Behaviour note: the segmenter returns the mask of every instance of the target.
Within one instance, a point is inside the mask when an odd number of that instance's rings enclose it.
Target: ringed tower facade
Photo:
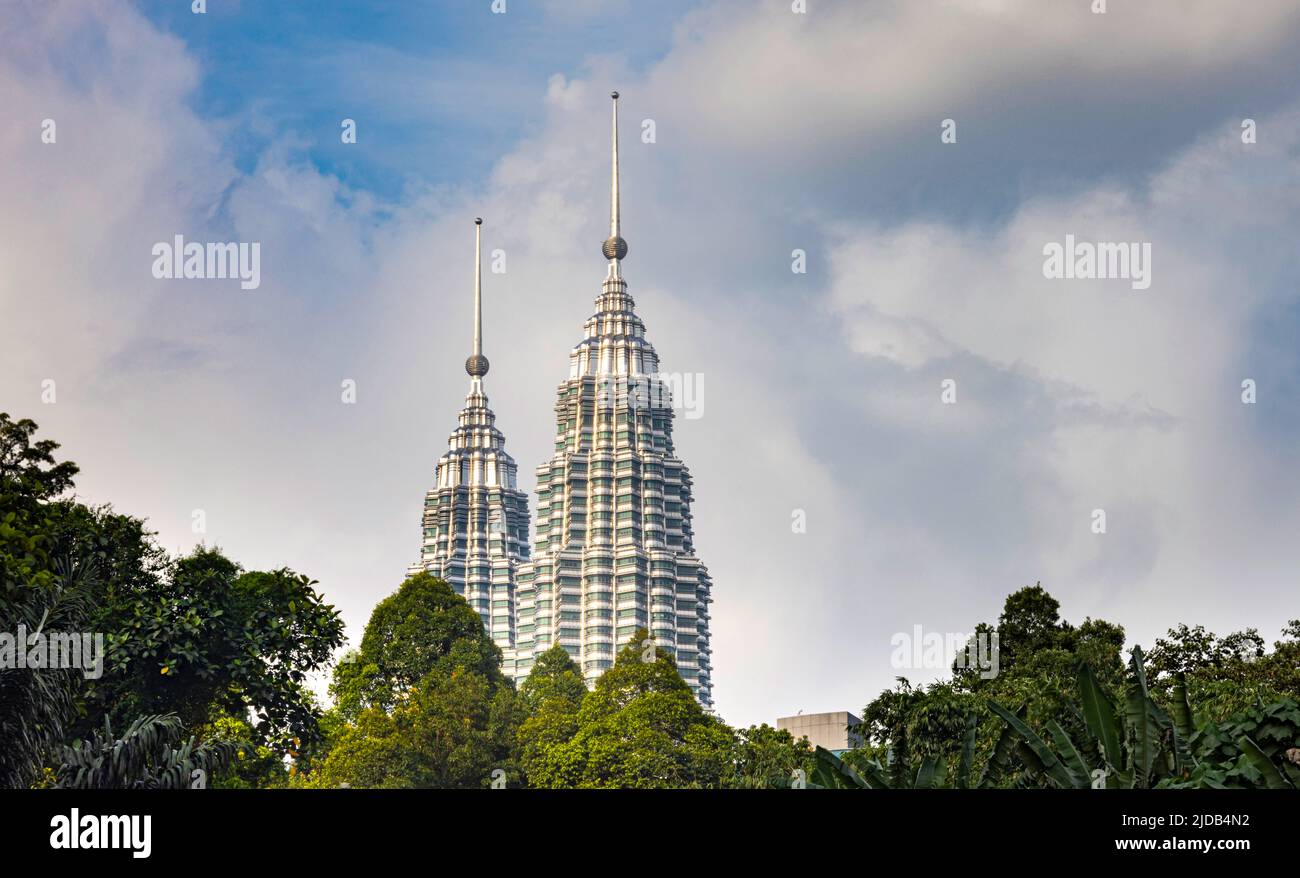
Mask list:
[[[529,557],[527,495],[517,488],[517,464],[504,449],[504,436],[498,428],[482,384],[490,365],[482,350],[481,219],[475,218],[473,347],[464,367],[470,378],[469,393],[445,452],[436,464],[434,486],[426,492],[422,522],[423,534],[420,560],[408,567],[408,576],[424,570],[448,582],[478,613],[493,640],[512,663],[516,624],[516,578],[519,568]]]
[[[535,542],[532,560],[520,565],[517,576],[515,653],[507,656],[507,671],[520,680],[528,674],[536,657],[558,641],[575,658],[589,686],[613,664],[616,652],[646,627],[657,646],[673,654],[680,673],[704,707],[712,704],[712,672],[709,627],[712,582],[695,550],[691,511],[693,497],[691,475],[674,450],[672,395],[621,272],[629,247],[621,234],[618,137],[618,92],[612,95],[610,234],[600,247],[608,269],[582,339],[569,354],[569,375],[558,387],[555,405],[556,427],[553,456],[538,468]]]

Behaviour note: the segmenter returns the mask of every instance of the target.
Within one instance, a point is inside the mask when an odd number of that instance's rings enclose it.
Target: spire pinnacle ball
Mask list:
[[[625,240],[620,236],[615,236],[605,240],[602,245],[602,252],[605,258],[610,260],[615,259],[622,260],[626,255],[628,251],[628,246]]]
[[[489,360],[484,356],[480,354],[470,356],[466,361],[465,366],[467,373],[472,377],[480,378],[486,375],[489,370]]]
[[[481,217],[476,217],[474,221],[476,225],[481,225],[483,221]]]
[[[617,91],[612,91],[611,94],[611,98],[615,100],[619,99],[619,92]]]

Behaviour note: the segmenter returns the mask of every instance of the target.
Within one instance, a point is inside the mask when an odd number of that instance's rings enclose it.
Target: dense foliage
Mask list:
[[[59,446],[51,440],[33,441],[37,425],[29,420],[14,420],[0,412],[0,629],[16,637],[18,631],[35,632],[45,629],[82,630],[92,609],[93,571],[67,557],[55,557],[50,502],[71,489],[78,468],[70,462],[56,462],[53,453]],[[76,670],[47,670],[39,673],[11,666],[0,671],[0,786],[25,787],[36,782],[51,753],[61,745],[74,712],[81,676]],[[16,643],[14,649],[24,649],[26,644]]]
[[[1300,623],[1290,623],[1271,654],[1254,630],[1219,638],[1200,627],[1179,626],[1157,642],[1149,658],[1136,646],[1124,671],[1122,628],[1091,618],[1076,627],[1059,619],[1059,603],[1038,585],[1011,594],[996,625],[982,624],[976,631],[999,634],[1000,673],[987,679],[970,668],[955,668],[952,678],[917,689],[905,680],[867,704],[860,729],[868,745],[839,758],[820,753],[816,776],[821,785],[879,787],[934,786],[1091,787],[1290,786],[1300,753],[1300,727],[1294,723],[1294,700],[1300,692]]]
[[[350,720],[366,708],[392,709],[433,672],[446,677],[459,668],[482,676],[494,689],[502,682],[500,651],[488,637],[478,614],[444,582],[423,572],[406,580],[396,593],[381,601],[375,608],[365,630],[359,650],[345,658],[336,668],[331,689],[341,713]]]
[[[262,748],[282,757],[320,738],[320,712],[305,685],[308,674],[323,667],[342,640],[342,624],[335,610],[323,602],[309,579],[284,569],[267,572],[246,571],[216,549],[199,546],[188,557],[172,558],[159,548],[141,520],[67,499],[77,467],[54,459],[55,442],[34,440],[36,424],[0,413],[0,632],[102,634],[105,653],[99,675],[76,668],[0,669],[0,785],[21,787],[45,782],[80,740],[83,754],[111,744],[121,752],[135,741],[149,745],[143,760],[117,758],[83,774],[97,785],[155,786],[170,767],[153,752],[158,741],[175,739],[175,749],[201,762],[209,752],[224,754],[225,732],[237,730],[249,747],[232,749],[235,761]],[[112,739],[113,727],[126,728],[131,738]],[[223,729],[214,722],[224,716],[235,726]],[[195,743],[179,743],[185,731]],[[227,759],[212,764],[226,771]]]
[[[515,691],[500,673],[500,650],[491,642],[477,614],[446,583],[422,573],[407,579],[396,593],[377,604],[357,651],[336,667],[332,687],[342,725],[332,734],[328,749],[295,780],[296,785],[334,787],[482,787],[513,773],[514,730],[518,722]]]
[[[559,644],[542,654],[518,687],[501,672],[502,657],[476,613],[447,583],[421,572],[376,605],[357,648],[335,666],[324,710],[306,684],[343,642],[343,624],[309,578],[287,569],[251,572],[210,546],[176,558],[159,548],[143,520],[67,498],[78,468],[54,458],[55,442],[35,440],[36,424],[0,415],[0,631],[92,631],[105,635],[104,675],[91,679],[76,669],[0,669],[0,786],[129,787],[374,787],[879,788],[1300,787],[1300,621],[1291,621],[1271,651],[1254,629],[1222,636],[1181,624],[1146,652],[1135,646],[1125,662],[1123,628],[1103,620],[1063,621],[1056,600],[1038,584],[1009,595],[996,622],[980,623],[975,634],[998,639],[998,673],[957,665],[947,679],[917,688],[905,679],[867,704],[858,729],[866,744],[837,756],[766,725],[734,730],[698,703],[667,652],[640,631],[589,690],[571,655]]]
[[[178,717],[153,715],[138,718],[119,736],[114,734],[108,723],[88,739],[75,741],[63,749],[62,761],[56,773],[56,787],[70,789],[181,789],[206,787],[208,777],[229,765],[241,746],[237,741],[217,740],[197,744],[193,736],[181,741],[184,726]]]
[[[668,652],[647,644],[648,636],[643,630],[617,654],[614,666],[597,680],[595,687],[583,696],[573,712],[552,714],[560,725],[535,725],[528,729],[549,739],[542,746],[526,735],[523,742],[537,754],[529,763],[529,782],[536,787],[673,787],[718,785],[729,770],[733,735],[722,722],[704,711],[681,676]],[[561,738],[560,730],[573,733]]]
[[[737,733],[700,706],[666,651],[654,648],[644,630],[619,653],[614,666],[589,691],[568,651],[557,645],[541,655],[517,692],[500,674],[499,657],[476,614],[443,583],[419,573],[377,606],[358,651],[337,668],[333,688],[344,723],[322,757],[305,763],[292,785],[314,787],[651,787],[790,786],[813,768],[812,752],[785,732],[762,726]]]
[[[267,572],[246,572],[215,549],[198,548],[139,589],[119,588],[96,615],[92,625],[111,634],[107,672],[87,696],[92,715],[120,722],[127,717],[170,710],[187,728],[198,728],[216,712],[242,716],[251,709],[256,719],[252,732],[258,742],[270,742],[283,753],[294,739],[316,739],[316,706],[304,687],[308,672],[325,665],[341,642],[343,626],[335,610],[323,602],[310,579],[286,569]]]

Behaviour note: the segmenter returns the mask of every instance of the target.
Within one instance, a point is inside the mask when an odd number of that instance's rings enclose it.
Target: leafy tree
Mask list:
[[[994,701],[988,705],[1021,740],[1016,752],[1028,771],[1041,785],[1068,788],[1089,788],[1100,781],[1109,787],[1150,788],[1166,776],[1180,776],[1191,770],[1193,759],[1187,746],[1192,735],[1192,713],[1180,688],[1180,708],[1171,716],[1150,695],[1141,647],[1135,647],[1130,663],[1131,673],[1124,712],[1118,713],[1108,694],[1103,690],[1089,666],[1081,664],[1078,674],[1078,690],[1087,737],[1072,736],[1056,718],[1045,723],[1056,749],[1048,745],[1023,718]]]
[[[666,651],[648,648],[648,635],[643,628],[617,655],[615,663],[584,697],[577,716],[577,729],[571,740],[546,746],[530,765],[528,780],[536,786],[637,788],[717,786],[734,771],[734,738],[730,728],[702,709]]]
[[[329,750],[307,763],[294,785],[316,787],[410,787],[475,788],[491,785],[495,770],[518,785],[520,772],[514,758],[517,727],[523,716],[516,694],[500,670],[500,651],[488,636],[477,613],[444,582],[423,572],[407,579],[394,594],[380,602],[373,611],[358,650],[337,667],[331,689],[337,701],[337,716],[342,725],[332,732]]]
[[[140,519],[115,513],[110,506],[90,507],[63,497],[72,488],[77,466],[54,459],[57,442],[35,440],[36,424],[0,413],[0,630],[102,631],[107,652],[103,677],[87,681],[77,669],[0,670],[0,784],[23,787],[35,781],[70,736],[93,740],[103,725],[124,727],[140,715],[173,714],[184,727],[198,731],[214,712],[240,717],[255,709],[254,738],[287,753],[290,742],[316,740],[318,712],[304,685],[307,673],[323,665],[342,640],[342,624],[333,608],[323,603],[310,580],[286,570],[247,573],[216,550],[200,549],[177,562],[169,558]]]
[[[342,623],[333,607],[324,603],[310,579],[287,569],[265,572],[246,572],[217,549],[199,548],[170,566],[164,578],[144,581],[139,589],[120,583],[113,602],[102,608],[96,623],[109,633],[109,672],[89,694],[90,716],[120,722],[132,716],[167,711],[176,713],[186,728],[197,728],[206,723],[214,710],[238,717],[254,710],[254,740],[286,753],[294,741],[318,739],[318,711],[305,686],[307,674],[323,665],[342,642]]]
[[[494,770],[501,770],[504,778],[511,777],[513,730],[507,715],[515,693],[507,687],[494,687],[488,679],[474,671],[459,668],[446,675],[435,669],[411,691],[411,696],[387,712],[379,707],[368,707],[340,735],[336,744],[303,785],[318,787],[417,788],[481,788],[491,784]]]
[[[518,729],[519,759],[528,785],[540,787],[610,786],[720,786],[744,788],[788,788],[801,768],[806,778],[814,766],[814,756],[805,739],[796,742],[789,732],[761,725],[737,733],[701,710],[665,652],[649,653],[644,631],[620,653],[616,666],[597,682],[595,691],[588,693],[580,669],[563,646],[556,644],[538,658],[529,676],[520,685],[520,705],[528,712]],[[626,747],[623,758],[612,757]]]
[[[1059,648],[1061,635],[1069,629],[1059,619],[1059,602],[1038,584],[1023,588],[1007,597],[997,627],[1001,648],[1000,662],[1002,671],[1010,671],[1020,662],[1029,662],[1037,653]]]
[[[136,600],[159,589],[159,583],[169,575],[173,562],[166,551],[157,544],[155,533],[149,530],[144,520],[116,512],[109,503],[94,508],[67,498],[49,504],[46,528],[55,556],[74,558],[93,567],[98,579],[96,591],[98,610],[94,621],[99,631],[113,621],[112,608]]]
[[[569,766],[552,762],[547,756],[550,752],[571,740],[577,732],[579,710],[587,691],[580,669],[563,646],[555,644],[537,658],[529,675],[520,685],[520,705],[527,714],[518,728],[519,760],[524,775],[530,785],[543,786],[558,785],[569,773]]]
[[[528,677],[520,684],[519,693],[523,703],[529,710],[534,710],[552,699],[558,699],[577,708],[588,691],[580,668],[565,648],[557,643],[537,657]]]
[[[245,718],[228,714],[218,713],[201,728],[197,736],[200,741],[231,741],[240,742],[229,763],[215,772],[210,779],[209,786],[215,789],[260,789],[286,786],[289,778],[289,768],[281,754],[262,744],[253,743],[257,736],[250,722]]]
[[[1300,695],[1300,620],[1293,620],[1284,628],[1282,639],[1275,642],[1271,653],[1266,649],[1264,640],[1255,629],[1232,633],[1221,638],[1201,626],[1190,627],[1184,624],[1170,630],[1165,638],[1157,638],[1148,663],[1157,697],[1166,701],[1176,678],[1185,677],[1189,696],[1211,720],[1224,721],[1257,705]]]
[[[906,679],[899,677],[895,689],[884,692],[866,707],[857,730],[863,737],[865,746],[844,755],[844,762],[865,775],[883,766],[897,786],[904,786],[908,778],[914,778],[927,758],[946,763],[961,756],[968,716],[981,712],[981,700],[951,683],[935,683],[924,689],[912,687]]]
[[[1021,741],[1017,751],[1025,766],[1044,786],[1083,789],[1101,782],[1107,787],[1175,788],[1186,787],[1300,789],[1300,705],[1291,699],[1252,708],[1224,723],[1202,722],[1199,730],[1181,678],[1173,687],[1171,711],[1164,710],[1151,695],[1141,647],[1135,647],[1130,663],[1130,677],[1124,710],[1119,714],[1086,665],[1079,670],[1079,689],[1089,736],[1076,742],[1055,719],[1047,724],[1051,745],[1018,717],[994,702],[989,704]]]
[[[239,742],[215,740],[196,745],[194,737],[182,741],[183,725],[178,717],[170,715],[143,716],[133,721],[121,737],[114,735],[109,724],[88,739],[77,741],[63,749],[62,763],[57,770],[57,787],[69,789],[183,789],[192,787],[198,770],[208,777],[228,765],[240,746]]]
[[[1135,647],[1130,663],[1130,675],[1123,709],[1118,709],[1086,662],[1077,669],[1078,699],[1086,732],[1084,737],[1072,736],[1059,719],[1048,719],[1042,735],[1026,721],[1024,708],[1012,712],[993,699],[986,705],[1004,724],[977,786],[986,787],[1007,776],[1014,761],[1023,767],[1015,785],[1078,789],[1132,787],[1226,786],[1292,788],[1300,778],[1300,746],[1300,707],[1292,700],[1260,708],[1224,727],[1211,723],[1194,732],[1193,714],[1181,681],[1174,689],[1174,709],[1167,711],[1152,698],[1141,649]],[[816,786],[838,788],[931,788],[945,784],[945,763],[931,754],[923,757],[914,776],[908,771],[891,771],[871,757],[843,760],[818,747],[814,780]],[[973,712],[968,715],[965,740],[953,786],[969,786],[979,718]]]
[[[30,597],[31,590],[52,586],[55,580],[52,558],[52,547],[48,532],[49,504],[72,488],[78,466],[68,461],[56,462],[52,453],[60,446],[52,440],[32,441],[38,426],[29,419],[13,421],[7,413],[0,412],[0,617]]]
[[[795,740],[789,731],[776,729],[764,724],[734,732],[733,774],[729,777],[724,777],[722,785],[735,788],[762,789],[788,788],[794,785],[797,772],[802,772],[801,781],[805,783],[815,770],[816,758],[806,738]]]
[[[1167,638],[1158,638],[1150,656],[1151,667],[1159,665],[1160,669],[1178,673],[1190,673],[1206,667],[1221,668],[1239,661],[1250,661],[1263,657],[1265,652],[1263,640],[1255,629],[1239,632],[1220,638],[1200,625],[1193,627],[1181,624],[1168,632]]]
[[[500,650],[486,634],[480,617],[448,584],[423,571],[405,580],[396,593],[376,605],[362,638],[360,649],[336,667],[331,689],[343,717],[352,720],[368,707],[390,710],[435,669],[446,675],[459,668],[482,675],[494,688],[502,683]]]
[[[978,667],[955,667],[951,679],[919,688],[900,677],[896,688],[882,693],[864,708],[859,729],[866,746],[843,755],[843,762],[866,778],[874,769],[884,771],[892,787],[913,785],[929,758],[935,760],[935,776],[955,782],[960,772],[971,725],[976,728],[972,759],[965,769],[985,784],[1030,785],[1038,782],[1013,760],[996,761],[1003,728],[988,705],[992,702],[1020,705],[1025,721],[1036,728],[1053,719],[1060,721],[1071,736],[1085,734],[1076,684],[1077,667],[1084,661],[1094,668],[1098,681],[1106,691],[1117,691],[1123,684],[1123,628],[1102,620],[1087,619],[1077,627],[1059,618],[1059,602],[1038,584],[1010,594],[996,624],[978,624],[975,634],[998,642],[998,674],[987,677]]]
[[[412,751],[412,743],[404,738],[398,719],[379,708],[367,708],[351,723],[342,728],[329,750],[312,769],[296,772],[292,786],[311,788],[355,787],[380,789],[417,787],[421,785]]]
[[[0,413],[0,630],[14,637],[21,626],[30,634],[48,630],[82,631],[93,606],[94,569],[74,558],[57,555],[49,533],[51,503],[72,488],[77,467],[70,462],[56,462],[53,453],[59,446],[51,440],[32,441],[38,425],[29,420],[13,421],[8,414]],[[74,669],[22,669],[0,668],[0,770],[0,787],[27,787],[37,781],[50,754],[62,743],[81,687],[81,673]],[[26,650],[29,644],[14,642],[12,650]]]

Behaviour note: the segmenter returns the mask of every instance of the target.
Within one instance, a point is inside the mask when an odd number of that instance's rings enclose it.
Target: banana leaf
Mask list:
[[[1072,787],[1078,789],[1083,789],[1091,787],[1091,771],[1087,764],[1066,731],[1054,719],[1048,722],[1048,730],[1060,754],[1060,758],[1073,780]]]
[[[1128,692],[1126,714],[1132,733],[1132,765],[1135,787],[1148,788],[1153,786],[1157,758],[1160,754],[1162,732],[1173,728],[1172,720],[1150,697],[1147,685],[1141,648],[1135,645],[1130,662],[1131,680]]]
[[[1096,741],[1104,758],[1114,771],[1122,769],[1124,760],[1121,739],[1121,730],[1115,714],[1114,706],[1097,681],[1091,668],[1086,664],[1081,664],[1078,671],[1078,683],[1085,724]]]
[[[1243,754],[1253,767],[1262,775],[1265,786],[1269,789],[1292,789],[1296,788],[1282,774],[1277,767],[1253,739],[1246,735],[1239,736],[1236,742]]]
[[[938,760],[933,756],[927,756],[923,759],[913,784],[913,789],[933,789],[939,781],[941,773],[938,769]]]
[[[969,789],[971,772],[978,732],[978,715],[974,712],[967,714],[965,734],[957,772],[954,784],[956,789]]]
[[[1050,780],[1054,785],[1064,788],[1074,788],[1074,783],[1070,773],[1042,739],[1019,718],[995,702],[989,701],[988,707],[1013,728],[1019,736],[1023,746],[1017,750],[1030,767]]]
[[[1173,724],[1175,767],[1177,773],[1185,775],[1196,767],[1197,762],[1191,750],[1190,742],[1195,730],[1192,710],[1188,698],[1185,676],[1180,673],[1177,677],[1173,690],[1171,713]]]
[[[865,777],[832,753],[818,745],[815,750],[815,765],[813,773],[813,781],[822,788],[835,789],[844,789],[888,788],[889,784],[879,772],[872,769],[866,769]]]
[[[1008,773],[1017,741],[1017,732],[1008,724],[1003,727],[976,787],[984,790],[990,787]],[[1022,706],[1016,710],[1016,716],[1023,716],[1025,708]]]

